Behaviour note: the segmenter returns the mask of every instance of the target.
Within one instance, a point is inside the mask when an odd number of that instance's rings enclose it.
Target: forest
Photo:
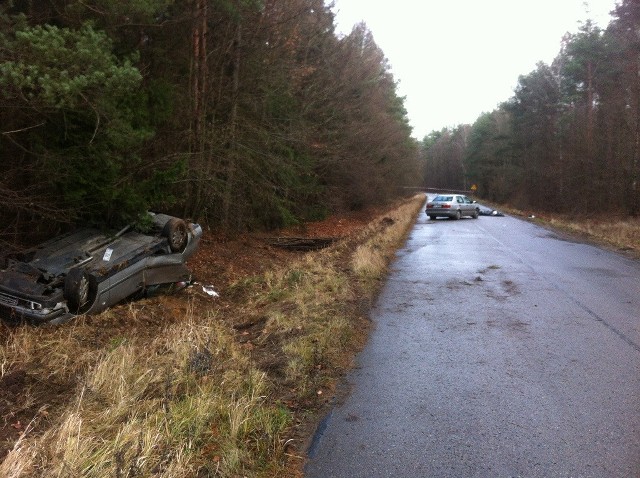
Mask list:
[[[623,0],[617,4],[608,27],[601,29],[589,20],[583,22],[578,32],[565,34],[559,53],[551,64],[539,63],[534,71],[519,77],[514,96],[493,111],[482,114],[472,125],[462,125],[433,132],[423,139],[421,154],[425,162],[426,182],[430,187],[466,190],[476,184],[478,196],[501,203],[510,203],[517,207],[571,214],[613,213],[624,216],[637,216],[640,210],[640,4],[637,0]]]
[[[598,211],[637,215],[640,207],[640,5],[636,0],[619,2],[604,30],[587,19],[576,33],[567,33],[551,66],[540,62],[535,70],[520,77],[513,97],[470,124],[434,131],[419,142],[414,137],[388,61],[365,24],[356,25],[349,35],[336,35],[332,8],[322,0],[133,0],[10,0],[0,5],[0,152],[3,168],[0,183],[0,244],[8,246],[42,238],[78,225],[114,226],[138,221],[149,209],[191,218],[218,230],[235,231],[276,228],[325,217],[333,212],[354,210],[386,203],[417,186],[468,190],[475,184],[478,197],[518,207],[572,213]]]
[[[406,112],[387,60],[364,24],[356,25],[349,35],[336,35],[331,7],[322,0],[42,0],[11,0],[0,5],[0,152],[3,168],[0,185],[0,240],[5,245],[18,243],[26,238],[48,235],[79,224],[106,226],[135,222],[146,210],[159,210],[200,221],[218,230],[237,231],[279,227],[324,217],[334,211],[353,210],[386,203],[400,195],[405,187],[421,185],[419,142],[412,138]]]

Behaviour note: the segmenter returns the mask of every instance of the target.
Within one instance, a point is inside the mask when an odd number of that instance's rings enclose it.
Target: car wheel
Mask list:
[[[436,216],[434,215],[429,215],[429,219],[431,220],[435,220],[436,218]]]
[[[462,215],[461,216],[461,211],[459,210],[457,210],[455,214],[456,215],[452,217],[452,219],[457,220],[461,219]]]
[[[479,215],[479,209],[476,209],[472,215],[473,220],[474,219],[478,219]]]
[[[65,279],[63,295],[66,300],[69,311],[75,314],[79,314],[84,313],[89,310],[95,299],[97,288],[95,277],[78,268],[70,270]]]
[[[183,252],[187,246],[188,238],[188,229],[186,224],[183,220],[176,218],[171,218],[166,224],[162,232],[162,236],[167,238],[171,252]]]

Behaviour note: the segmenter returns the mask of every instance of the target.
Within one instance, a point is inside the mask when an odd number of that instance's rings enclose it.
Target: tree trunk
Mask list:
[[[207,26],[207,0],[195,0],[193,15],[193,63],[191,84],[192,92],[192,117],[193,125],[191,137],[190,152],[188,163],[188,172],[190,179],[187,186],[187,196],[190,200],[184,216],[196,218],[200,213],[202,200],[203,184],[201,172],[203,168],[205,144],[204,126],[206,113],[205,109],[206,101],[207,65],[206,48]]]
[[[237,155],[237,130],[240,70],[241,56],[240,52],[241,48],[241,23],[238,21],[236,36],[234,43],[235,48],[234,55],[232,85],[232,101],[229,125],[229,134],[228,165],[226,179],[225,191],[223,201],[223,222],[228,228],[231,218],[231,205],[233,201],[233,195],[235,179]]]

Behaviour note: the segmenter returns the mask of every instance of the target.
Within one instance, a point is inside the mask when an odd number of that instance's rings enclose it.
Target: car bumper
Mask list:
[[[36,310],[18,306],[11,306],[0,303],[0,318],[9,322],[22,322],[43,323],[45,322],[58,323],[62,322],[73,316],[69,314],[65,307],[61,307],[57,308]]]
[[[432,209],[426,209],[426,213],[428,216],[443,217],[455,217],[456,215],[456,210],[448,209],[430,208]]]

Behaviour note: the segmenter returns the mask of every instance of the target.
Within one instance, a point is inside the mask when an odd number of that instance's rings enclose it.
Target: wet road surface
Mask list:
[[[405,247],[401,250],[371,317],[376,326],[354,369],[347,378],[349,393],[329,414],[310,449],[305,474],[306,478],[449,477],[640,477],[640,263],[609,251],[565,239],[531,223],[510,217],[430,221],[422,213]]]

